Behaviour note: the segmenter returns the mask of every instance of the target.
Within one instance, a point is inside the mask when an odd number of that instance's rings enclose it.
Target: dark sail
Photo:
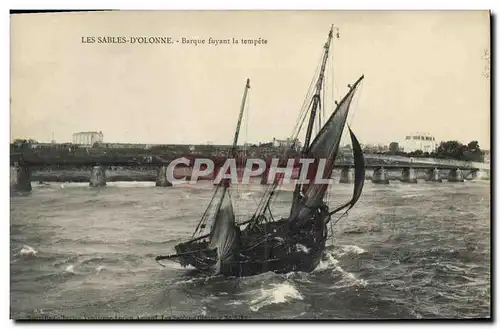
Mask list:
[[[353,195],[352,199],[348,202],[336,208],[330,212],[330,215],[334,214],[343,209],[347,207],[349,211],[356,203],[361,195],[364,186],[365,176],[365,162],[362,150],[358,140],[353,132],[350,127],[348,127],[351,139],[352,146],[353,150],[354,162],[355,171],[354,178],[354,188]]]
[[[324,177],[330,177],[333,169],[333,164],[337,155],[342,134],[347,118],[353,97],[356,90],[363,77],[362,75],[355,83],[347,94],[339,104],[334,112],[327,121],[311,144],[310,153],[315,159],[325,159]],[[328,186],[327,184],[315,184],[311,182],[304,194],[303,200],[296,199],[292,209],[291,216],[292,221],[301,221],[309,219],[313,211],[322,205],[323,199]]]

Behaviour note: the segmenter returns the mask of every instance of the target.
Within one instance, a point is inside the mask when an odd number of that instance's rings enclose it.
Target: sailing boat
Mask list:
[[[349,126],[349,130],[354,156],[354,190],[351,200],[331,210],[325,201],[328,184],[318,183],[314,178],[306,184],[296,184],[288,217],[276,219],[272,216],[270,204],[276,193],[279,183],[277,176],[267,188],[252,217],[243,223],[236,223],[231,198],[231,188],[228,181],[224,180],[215,187],[214,195],[196,228],[191,240],[175,246],[176,254],[156,257],[157,261],[168,259],[179,262],[183,266],[191,265],[198,269],[215,275],[236,276],[248,276],[270,271],[281,273],[296,271],[310,272],[316,268],[322,258],[328,236],[328,227],[333,215],[345,209],[345,213],[356,204],[362,192],[365,176],[364,159],[360,144]],[[314,160],[312,173],[316,171],[323,159],[323,178],[331,177],[340,142],[354,94],[363,79],[363,75],[351,86],[348,92],[337,105],[334,111],[311,141],[316,115],[321,106],[324,75],[333,34],[333,25],[329,33],[322,58],[320,71],[314,89],[314,93],[308,105],[309,120],[301,155]],[[234,157],[247,93],[250,86],[247,80],[232,146],[228,157]]]

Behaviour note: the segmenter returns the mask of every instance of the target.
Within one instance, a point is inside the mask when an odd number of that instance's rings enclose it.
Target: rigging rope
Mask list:
[[[349,210],[346,210],[345,212],[340,215],[338,219],[330,224],[332,227],[338,223],[342,218],[347,217],[348,217]]]
[[[321,60],[323,55],[322,51],[317,66],[309,86],[299,113],[298,118],[292,130],[292,136],[298,135],[301,129],[303,122],[305,119],[310,108],[311,102],[309,102],[314,92],[315,83],[318,77],[319,73],[321,69]],[[299,128],[299,122],[301,123]]]
[[[357,90],[357,94],[354,97],[352,103],[350,117],[347,121],[348,121],[348,125],[352,127],[353,126],[354,116],[356,112],[361,94],[363,86],[363,80],[359,85]],[[350,140],[349,135],[348,131],[344,129],[342,138],[346,139]]]
[[[315,136],[320,132],[321,128],[321,113],[323,109],[322,104],[322,100],[321,96],[319,97],[318,98],[318,121],[316,121],[316,126],[315,124],[316,130],[313,136]],[[314,141],[314,138],[313,139]]]
[[[322,98],[320,98],[318,104],[319,109],[318,114],[318,122],[317,120],[315,135],[317,135],[321,128],[322,114],[323,109],[322,104]],[[324,95],[324,90],[323,93]]]
[[[207,220],[213,209],[213,201],[219,190],[220,185],[218,185],[215,189],[209,204],[208,206],[203,214],[201,219],[196,227],[195,231],[192,236],[193,239],[197,236],[201,236],[203,231],[207,228],[202,226],[205,225]]]
[[[330,238],[333,238],[333,232],[334,234],[333,228],[342,218],[347,217],[348,217],[348,210],[347,210],[335,221],[334,222],[330,222],[329,226],[330,232]]]
[[[310,83],[296,122],[292,130],[291,139],[295,141],[298,137],[311,107],[313,100],[313,96],[315,87],[315,83],[319,75],[321,68],[321,63],[323,55],[323,51],[322,51],[319,58],[318,64],[315,71]],[[279,194],[280,190],[276,191],[277,185],[274,181],[273,184],[268,185],[262,197],[254,214],[254,217],[258,217],[264,213],[269,208],[268,205],[274,205],[276,198],[277,194]],[[272,200],[268,200],[271,196]]]
[[[361,82],[359,86],[357,91],[357,95],[355,95],[354,104],[353,111],[352,109],[352,114],[350,122],[350,124],[348,125],[352,126],[357,107],[359,100],[363,87],[363,82]]]
[[[293,140],[297,139],[300,132],[306,119],[307,119],[307,114],[308,114],[312,104],[313,100],[311,100],[309,107],[306,109],[308,109],[305,113],[305,114],[302,119],[300,125],[297,130],[297,131],[292,134],[292,140]]]

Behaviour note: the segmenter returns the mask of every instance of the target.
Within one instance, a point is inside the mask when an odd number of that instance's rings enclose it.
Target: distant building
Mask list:
[[[400,143],[400,147],[406,152],[413,152],[419,150],[423,152],[433,152],[437,147],[437,143],[434,137],[427,133],[415,133],[406,136],[403,142]]]
[[[95,144],[96,143],[102,143],[103,141],[103,134],[100,130],[99,132],[84,132],[74,133],[73,136],[73,143],[79,145],[86,145],[91,146]]]
[[[388,151],[389,149],[387,145],[377,144],[368,144],[364,145],[360,145],[362,148],[363,152],[370,153],[376,153]]]
[[[273,137],[272,145],[277,148],[290,148],[296,150],[300,149],[301,145],[301,142],[297,139],[293,139],[289,138],[282,140],[274,138]]]
[[[268,148],[269,147],[273,147],[273,143],[272,142],[264,143],[260,143],[259,141],[259,147],[264,148],[264,147]]]

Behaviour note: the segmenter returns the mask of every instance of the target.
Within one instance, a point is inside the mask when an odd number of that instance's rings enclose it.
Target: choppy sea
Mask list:
[[[286,274],[267,273],[245,278],[202,277],[174,263],[165,263],[165,269],[153,261],[156,255],[172,253],[175,244],[189,238],[212,195],[212,186],[208,183],[160,188],[154,187],[154,183],[110,183],[103,189],[90,189],[87,183],[52,183],[44,186],[33,182],[33,191],[29,194],[11,196],[10,240],[11,256],[10,270],[11,318],[135,318],[139,317],[236,318],[278,319],[283,318],[326,319],[451,318],[490,318],[491,279],[490,256],[490,182],[477,180],[463,183],[431,183],[405,184],[393,181],[389,186],[376,185],[367,180],[361,200],[335,227],[322,262],[313,273],[294,272]],[[265,187],[258,185],[239,186],[234,195],[238,220],[247,219],[253,212]],[[293,188],[285,188],[278,196],[273,208],[274,217],[287,215]],[[330,194],[330,205],[346,202],[352,194],[352,185],[334,184]]]

